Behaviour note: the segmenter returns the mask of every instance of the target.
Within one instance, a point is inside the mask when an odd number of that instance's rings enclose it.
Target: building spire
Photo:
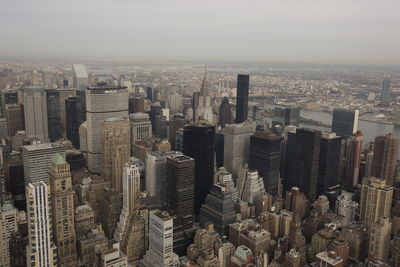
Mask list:
[[[209,96],[209,88],[207,78],[207,63],[205,63],[204,71],[204,75],[203,80],[200,91],[201,95],[205,96]]]

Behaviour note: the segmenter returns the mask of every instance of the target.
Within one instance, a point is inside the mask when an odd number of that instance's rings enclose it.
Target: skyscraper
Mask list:
[[[128,117],[128,93],[126,87],[110,87],[100,84],[98,86],[92,87],[88,87],[86,91],[86,96],[87,132],[87,152],[88,170],[93,173],[100,173],[101,159],[101,151],[102,147],[101,142],[101,122],[112,117]]]
[[[379,136],[375,138],[373,157],[372,163],[371,174],[373,176],[385,180],[387,185],[393,186],[395,182],[395,176],[397,160],[398,153],[399,149],[400,141],[391,134],[387,134],[386,136]]]
[[[342,163],[343,165],[343,174],[342,183],[345,187],[349,188],[357,184],[359,179],[359,172],[360,168],[361,156],[363,141],[363,135],[361,131],[357,131],[357,132],[350,137],[350,138],[345,141],[345,145],[344,158]]]
[[[388,186],[384,180],[377,179],[377,178],[372,177],[370,178],[364,178],[361,190],[360,207],[360,221],[365,225],[363,226],[369,227],[378,222],[383,217],[390,217],[392,201],[393,193],[393,187]]]
[[[139,113],[144,112],[144,98],[141,96],[139,95],[129,96],[129,105],[128,103],[129,110],[129,114],[134,113]]]
[[[66,99],[65,100],[66,123],[66,135],[67,139],[71,141],[74,147],[78,149],[80,148],[79,135],[79,127],[81,123],[81,119],[82,119],[80,116],[81,114],[79,102],[79,97],[74,96]]]
[[[342,137],[346,138],[350,137],[357,132],[358,126],[359,109],[354,110],[342,109],[335,108],[333,112],[332,123],[332,132],[333,132]]]
[[[207,70],[205,70],[204,76],[200,90],[200,92],[195,92],[193,95],[193,100],[192,104],[193,112],[194,117],[193,120],[196,124],[199,120],[199,119],[208,121],[210,123],[214,122],[213,121],[213,112],[211,104],[210,95],[210,88],[209,83],[207,79]]]
[[[176,114],[172,116],[171,115],[168,127],[169,129],[169,141],[173,149],[175,146],[175,141],[176,133],[178,130],[183,128],[186,124],[190,124],[190,120],[186,119],[182,114]]]
[[[241,201],[247,202],[253,205],[257,196],[265,193],[265,188],[262,177],[260,177],[257,171],[248,168],[247,164],[245,164],[240,167],[238,174],[237,183],[237,187],[239,196],[238,196]]]
[[[184,154],[195,159],[195,179],[194,183],[195,189],[195,202],[194,211],[197,216],[203,203],[213,183],[214,167],[214,159],[215,155],[214,146],[215,127],[209,124],[192,124],[184,127],[184,149],[183,147]]]
[[[37,183],[29,183],[26,189],[27,208],[28,228],[29,241],[27,248],[27,266],[38,267],[54,267],[58,266],[57,253],[57,248],[53,241],[53,234],[51,212],[50,190],[46,184],[42,181]]]
[[[59,111],[61,127],[63,132],[62,133],[64,138],[66,135],[66,131],[67,127],[66,122],[67,118],[66,107],[66,99],[68,99],[70,97],[75,97],[76,95],[76,89],[64,88],[62,89],[58,89],[59,95]],[[80,113],[80,117],[82,117],[82,113]]]
[[[6,201],[5,203],[1,205],[0,210],[0,266],[10,266],[10,254],[15,252],[10,250],[10,243],[12,234],[18,231],[18,210],[14,207],[10,201]]]
[[[73,267],[76,266],[76,260],[77,256],[76,251],[76,238],[74,220],[74,192],[72,185],[70,167],[61,154],[55,154],[50,161],[49,176],[51,203],[52,209],[51,209],[54,238],[54,242],[58,248],[57,252],[58,262],[61,266],[69,266]]]
[[[391,84],[391,80],[388,78],[384,78],[383,80],[381,94],[381,99],[382,101],[386,101],[390,100],[391,95],[390,88]]]
[[[371,258],[379,260],[384,262],[389,263],[389,252],[391,248],[390,245],[391,238],[392,224],[390,217],[381,217],[378,221],[372,224],[370,228],[369,251],[369,255]]]
[[[15,104],[7,104],[5,108],[5,113],[7,124],[8,136],[14,137],[13,136],[18,132],[16,131],[24,130],[24,124],[23,105]]]
[[[173,233],[174,229],[173,219],[168,212],[156,210],[150,212],[149,221],[149,249],[143,259],[138,266],[147,267],[169,267],[178,266],[179,262],[179,258],[173,251]]]
[[[224,186],[226,185],[221,183],[219,184],[214,184],[211,188],[210,192],[207,196],[205,202],[202,206],[200,212],[200,217],[199,221],[202,226],[209,222],[213,224],[217,232],[223,236],[227,236],[228,232],[228,228],[229,224],[236,222],[236,216],[234,206],[235,203],[232,196],[232,188],[229,186]]]
[[[166,203],[167,187],[166,188],[167,180],[167,153],[159,152],[154,151],[154,152],[147,153],[146,162],[145,161],[146,166],[145,171],[146,169],[146,191],[150,193],[150,195],[155,196],[157,204],[162,205]]]
[[[320,150],[319,161],[318,174],[317,191],[317,195],[325,194],[328,189],[329,188],[338,184],[340,162],[341,160],[341,149],[342,139],[334,133],[323,132],[320,141]]]
[[[249,166],[250,168],[258,171],[259,175],[263,178],[266,191],[275,195],[278,193],[278,187],[280,176],[281,147],[282,138],[275,134],[263,131],[258,131],[250,137],[250,155]]]
[[[73,70],[73,87],[79,90],[85,90],[88,85],[89,85],[88,74],[84,65],[80,64],[73,64],[72,68]]]
[[[226,124],[232,124],[233,122],[233,116],[231,106],[227,97],[224,97],[219,108],[219,119],[218,123],[223,127],[225,127]]]
[[[60,94],[59,90],[53,89],[46,89],[46,96],[47,114],[48,128],[49,138],[51,142],[55,142],[63,136],[63,133],[64,129],[63,129],[61,124],[60,109]]]
[[[40,140],[42,142],[48,142],[49,138],[48,126],[47,109],[46,93],[43,87],[27,87],[23,89],[24,101],[24,109],[25,125],[26,137]]]
[[[249,75],[246,75],[238,74],[237,81],[237,91],[236,112],[236,123],[240,123],[245,121],[246,119],[247,121],[248,113],[248,106],[249,84]]]
[[[136,141],[140,140],[144,141],[149,139],[152,135],[152,125],[149,119],[149,115],[145,113],[134,113],[129,115],[131,131],[131,143],[133,143]]]
[[[101,159],[102,175],[104,179],[111,180],[113,189],[118,192],[122,192],[122,171],[123,167],[130,160],[130,124],[128,118],[116,117],[112,117],[104,120],[101,124]]]
[[[254,122],[247,122],[236,124],[230,124],[226,126],[223,132],[224,134],[224,167],[235,177],[236,177],[240,166],[245,163],[249,163],[249,151],[250,137],[254,134],[256,126]]]
[[[284,191],[287,191],[294,186],[298,186],[307,196],[310,201],[314,201],[317,197],[317,187],[318,173],[320,150],[320,142],[321,132],[303,128],[297,128],[295,134],[289,132],[287,144],[285,164],[285,175],[283,183],[284,187]]]
[[[291,106],[280,108],[282,107],[275,107],[274,110],[274,115],[272,121],[272,126],[280,125],[280,126],[284,127],[289,125],[298,126],[299,126],[300,113],[300,109],[299,107]]]
[[[65,149],[62,145],[55,143],[46,143],[44,144],[39,144],[27,145],[22,147],[23,155],[23,161],[24,173],[25,185],[42,181],[48,184],[48,173],[49,163],[52,157],[56,154],[61,154],[65,159]]]
[[[192,158],[177,152],[175,153],[170,153],[167,159],[167,207],[175,213],[174,226],[174,251],[179,254],[183,254],[190,242],[190,234],[186,234],[193,228],[194,205],[195,197],[194,190],[195,192],[195,183],[194,179],[195,171],[195,160]]]

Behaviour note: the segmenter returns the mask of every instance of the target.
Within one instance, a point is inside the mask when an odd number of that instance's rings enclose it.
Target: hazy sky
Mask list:
[[[400,0],[209,0],[15,0],[0,0],[0,56],[56,57],[61,58],[140,61],[147,60],[172,60],[288,62],[375,64],[400,65]]]

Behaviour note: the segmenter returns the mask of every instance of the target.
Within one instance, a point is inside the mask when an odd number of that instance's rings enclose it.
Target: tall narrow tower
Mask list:
[[[53,233],[50,209],[50,191],[48,186],[42,181],[35,183],[29,183],[26,189],[27,210],[28,226],[28,231],[29,239],[26,254],[27,252],[27,266],[38,267],[54,267],[58,266],[57,255],[57,248],[53,241]]]
[[[246,120],[247,120],[248,114],[248,106],[249,84],[249,75],[245,75],[239,74],[237,78],[237,91],[236,112],[236,123],[240,123]]]
[[[70,266],[72,267],[76,265],[76,237],[74,225],[74,204],[73,198],[74,192],[72,188],[71,174],[69,165],[61,155],[62,154],[55,154],[50,162],[49,175],[50,188],[52,200],[52,216],[54,235],[54,241],[58,248],[58,263],[62,266]]]

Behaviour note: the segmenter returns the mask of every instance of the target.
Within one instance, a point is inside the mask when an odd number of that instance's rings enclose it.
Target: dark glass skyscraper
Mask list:
[[[215,149],[214,145],[215,129],[213,125],[205,124],[193,124],[193,125],[184,126],[183,147],[184,154],[195,159],[195,204],[194,208],[196,216],[199,216],[200,207],[204,202],[207,195],[208,194],[213,183]]]
[[[226,124],[230,124],[233,123],[233,117],[232,113],[231,106],[227,97],[224,97],[221,103],[219,110],[219,125],[222,125],[220,126],[225,127]]]
[[[356,133],[358,128],[358,124],[359,110],[338,109],[334,109],[332,119],[332,132],[333,132],[342,137],[347,138],[351,137],[354,133]]]
[[[82,113],[80,110],[80,101],[79,97],[70,97],[65,100],[66,110],[66,135],[67,139],[71,141],[74,147],[78,149],[80,148],[79,133],[79,127],[81,123],[81,118],[79,117]]]
[[[236,116],[236,123],[241,123],[248,119],[248,105],[249,83],[249,75],[245,75],[239,74],[237,78],[237,85]]]
[[[388,78],[384,78],[382,85],[381,98],[382,101],[386,101],[390,100],[391,95],[390,92],[391,80]]]
[[[193,158],[183,155],[180,153],[169,153],[167,159],[167,204],[170,210],[174,212],[174,251],[181,255],[186,251],[186,247],[190,244],[190,236],[188,232],[193,227],[194,194],[194,184],[195,162]]]
[[[61,123],[60,108],[60,93],[58,90],[54,89],[47,89],[46,91],[47,113],[48,125],[48,129],[49,137],[51,142],[54,142],[59,139],[63,136],[63,128]]]
[[[272,124],[273,126],[277,125],[281,125],[283,127],[289,125],[299,126],[300,112],[300,108],[298,107],[286,107],[282,108],[278,107],[274,107],[274,116],[272,120]]]
[[[282,138],[276,134],[263,131],[257,131],[254,135],[250,137],[249,167],[258,171],[259,175],[263,177],[265,187],[267,192],[274,194],[277,194],[280,175],[281,147]]]
[[[341,147],[342,141],[341,137],[337,136],[333,133],[323,132],[320,141],[320,148],[319,163],[318,174],[317,191],[317,195],[326,194],[327,189],[338,184],[339,171],[341,156]]]
[[[317,196],[317,185],[319,161],[321,132],[302,128],[297,128],[295,133],[289,133],[286,151],[285,169],[284,186],[284,190],[287,191],[296,186],[300,188],[300,190],[304,192],[310,201],[314,201]]]
[[[148,100],[153,101],[153,88],[151,87],[147,87],[146,90],[146,95]]]

